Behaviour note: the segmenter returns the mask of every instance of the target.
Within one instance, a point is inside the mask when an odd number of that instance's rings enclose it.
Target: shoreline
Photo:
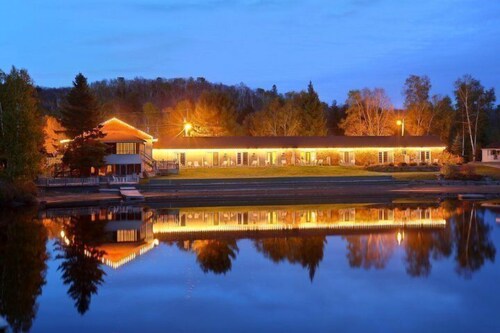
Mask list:
[[[262,182],[251,180],[224,182],[214,181],[192,182],[178,182],[154,186],[150,185],[136,186],[146,199],[141,204],[176,207],[185,205],[200,206],[211,204],[220,205],[287,203],[333,203],[347,201],[356,202],[385,199],[390,200],[398,198],[417,198],[430,197],[439,199],[456,198],[461,194],[479,194],[489,198],[500,197],[500,182],[485,183],[481,182],[457,182],[451,183],[427,182],[369,181],[355,180],[347,181],[329,180],[313,181],[309,179],[294,181],[268,181]],[[127,204],[136,204],[140,202],[124,202],[119,193],[113,192],[83,192],[79,188],[77,193],[68,188],[63,191],[45,191],[39,198],[40,208],[62,208]]]

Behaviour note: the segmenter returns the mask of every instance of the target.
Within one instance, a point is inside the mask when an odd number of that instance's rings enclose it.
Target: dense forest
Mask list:
[[[99,102],[101,119],[116,116],[158,137],[166,135],[175,136],[181,134],[184,122],[193,124],[193,135],[213,136],[234,135],[274,136],[307,135],[395,135],[402,131],[396,120],[405,119],[405,135],[438,135],[447,145],[450,151],[471,160],[479,155],[479,148],[493,142],[500,141],[500,106],[496,105],[495,92],[482,86],[480,81],[468,75],[461,76],[454,84],[453,96],[430,95],[431,81],[427,76],[409,75],[401,90],[405,100],[403,109],[395,109],[383,88],[366,89],[354,89],[348,92],[344,103],[320,101],[311,81],[303,91],[280,93],[276,87],[251,89],[243,84],[232,86],[209,82],[203,78],[148,79],[138,78],[130,80],[122,78],[92,82],[89,87]],[[43,113],[60,118],[60,110],[70,88],[45,88],[37,87]]]

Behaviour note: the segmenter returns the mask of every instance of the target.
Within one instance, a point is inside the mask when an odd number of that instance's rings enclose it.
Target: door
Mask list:
[[[311,152],[306,152],[305,155],[305,160],[306,164],[310,164],[311,162]]]
[[[243,158],[242,163],[243,165],[247,165],[249,164],[248,161],[248,152],[243,152]]]
[[[212,165],[215,166],[219,166],[219,153],[217,152],[213,152],[213,158]]]

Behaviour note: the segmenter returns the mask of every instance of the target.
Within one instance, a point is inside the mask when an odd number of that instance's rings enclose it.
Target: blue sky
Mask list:
[[[0,69],[7,70],[12,65],[28,69],[36,84],[44,86],[69,86],[76,73],[82,71],[91,81],[120,76],[128,78],[141,77],[204,77],[208,80],[230,84],[244,83],[251,87],[269,88],[276,83],[280,92],[305,89],[310,79],[324,101],[330,102],[334,99],[344,103],[349,89],[384,87],[396,106],[402,105],[401,89],[408,74],[427,74],[431,79],[434,93],[451,94],[454,80],[467,72],[478,78],[487,87],[500,88],[500,0],[427,0],[413,1],[391,0],[268,0],[109,0],[81,1],[73,0],[17,1],[1,0],[0,5]]]

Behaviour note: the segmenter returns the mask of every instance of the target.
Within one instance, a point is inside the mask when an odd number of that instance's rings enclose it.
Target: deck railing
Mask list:
[[[81,186],[99,186],[99,177],[92,177],[70,178],[58,178],[45,177],[37,179],[37,185],[41,187],[60,187]]]

